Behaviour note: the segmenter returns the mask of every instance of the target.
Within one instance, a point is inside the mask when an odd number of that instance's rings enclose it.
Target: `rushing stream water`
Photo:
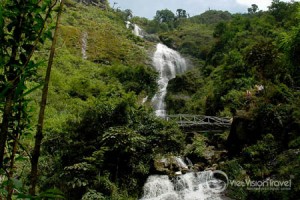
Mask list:
[[[153,56],[153,65],[159,74],[158,82],[157,80],[159,90],[158,91],[154,96],[152,99],[153,106],[156,114],[158,116],[163,117],[167,114],[166,113],[165,97],[167,93],[167,88],[169,80],[175,78],[177,73],[178,74],[183,73],[187,68],[186,62],[184,58],[177,52],[160,43],[156,45],[156,50]]]
[[[139,200],[219,200],[226,199],[222,196],[222,192],[226,189],[228,179],[227,175],[222,172],[217,170],[215,171],[207,170],[209,171],[195,172],[191,171],[185,174],[177,173],[178,175],[171,177],[167,175],[153,175],[149,176],[143,188],[143,197]],[[186,172],[189,168],[181,157],[174,157],[175,162],[178,167],[185,170]],[[215,176],[216,174],[221,175],[225,178],[225,181],[216,178]],[[162,159],[160,162],[167,163],[167,159]]]
[[[220,194],[214,193],[208,187],[206,182],[207,180],[207,176],[209,176],[211,171],[205,171],[203,172],[190,172],[176,177],[172,180],[166,175],[153,175],[148,177],[147,181],[144,186],[143,191],[144,189],[143,197],[139,200],[219,200],[223,199]]]
[[[166,45],[159,43],[156,46],[156,50],[152,58],[154,67],[159,74],[159,77],[157,81],[158,87],[158,91],[151,100],[156,114],[156,116],[163,117],[166,115],[166,110],[165,99],[167,92],[167,87],[170,80],[176,77],[176,75],[185,72],[187,69],[187,65],[185,59],[176,51],[167,47]],[[126,21],[126,25],[127,29],[132,28],[132,33],[139,37],[144,38],[145,33],[139,26],[128,21]],[[143,104],[148,99],[145,97],[142,102]]]

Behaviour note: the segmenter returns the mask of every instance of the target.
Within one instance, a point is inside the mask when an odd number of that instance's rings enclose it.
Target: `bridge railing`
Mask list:
[[[198,126],[209,127],[228,128],[231,126],[232,120],[231,118],[211,116],[199,115],[181,114],[177,114],[175,115],[169,115],[165,116],[165,119],[168,121],[175,121],[179,126],[184,127]]]

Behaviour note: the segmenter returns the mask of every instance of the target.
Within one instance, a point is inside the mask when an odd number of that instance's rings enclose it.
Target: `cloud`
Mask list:
[[[252,4],[254,4],[258,5],[259,9],[264,10],[266,10],[269,5],[270,7],[272,0],[250,0],[252,1],[246,0],[236,0],[237,2],[238,3],[242,5],[247,5],[245,6],[251,7]]]
[[[113,7],[118,8],[118,6],[121,10],[130,9],[132,10],[134,15],[144,17],[151,19],[155,16],[157,10],[167,9],[171,10],[175,13],[178,8],[186,10],[191,16],[200,14],[204,12],[209,9],[220,10],[226,10],[232,13],[246,13],[248,8],[250,8],[252,4],[257,4],[260,10],[266,10],[269,5],[271,4],[272,0],[109,0],[112,7],[115,1],[117,4]]]
[[[248,6],[246,7],[250,8],[252,4],[256,4],[260,10],[267,10],[268,8],[268,6],[270,6],[272,2],[272,0],[236,0],[237,3],[243,5]],[[288,0],[284,0],[282,1],[289,2],[289,0]]]

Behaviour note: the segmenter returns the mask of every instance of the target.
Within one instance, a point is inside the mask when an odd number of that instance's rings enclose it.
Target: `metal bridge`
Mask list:
[[[174,115],[169,115],[165,116],[165,120],[170,121],[174,121],[181,127],[185,129],[196,129],[202,131],[220,131],[228,129],[230,129],[232,121],[232,119],[230,118],[224,118],[213,116],[198,115],[182,114],[178,114]]]

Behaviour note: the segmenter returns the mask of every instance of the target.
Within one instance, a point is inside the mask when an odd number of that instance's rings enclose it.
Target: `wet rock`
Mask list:
[[[218,165],[219,164],[213,164],[212,166],[205,168],[205,171],[213,171],[217,169]]]
[[[157,159],[154,162],[154,166],[157,171],[162,172],[163,172],[169,175],[173,175],[179,172],[184,173],[189,171],[189,168],[185,163],[181,157],[171,156],[170,157]]]

